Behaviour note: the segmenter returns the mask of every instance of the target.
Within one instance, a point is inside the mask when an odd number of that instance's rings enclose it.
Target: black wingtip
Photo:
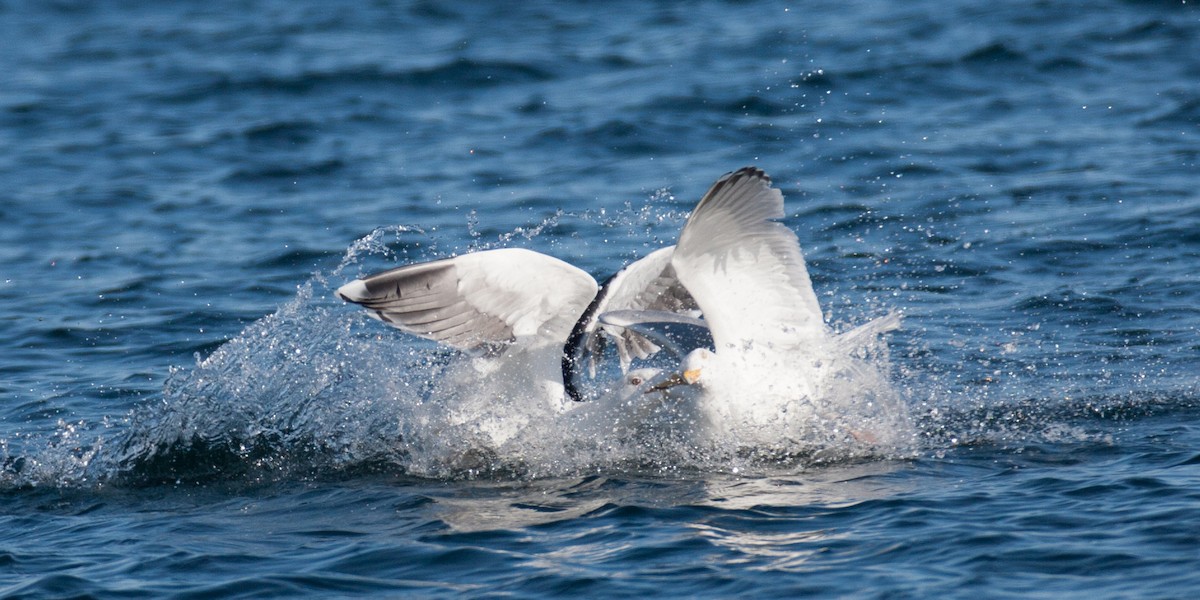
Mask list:
[[[726,175],[730,179],[741,177],[746,177],[757,178],[762,180],[769,185],[772,182],[770,176],[763,170],[756,166],[750,165],[736,170]]]
[[[705,194],[705,198],[714,196],[727,186],[732,185],[733,183],[742,179],[757,179],[763,182],[768,187],[772,185],[770,177],[761,169],[755,166],[751,165],[724,174],[715,182]]]

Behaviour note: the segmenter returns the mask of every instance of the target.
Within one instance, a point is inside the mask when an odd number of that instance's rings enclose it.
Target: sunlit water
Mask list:
[[[10,84],[0,87],[0,463],[0,596],[23,597],[462,595],[868,596],[1185,597],[1200,585],[1200,395],[1199,237],[1200,13],[1192,3],[1117,2],[1015,7],[936,3],[799,6],[768,2],[668,5],[484,7],[443,3],[330,7],[266,1],[249,5],[117,5],[0,3],[1,69]],[[837,389],[852,401],[830,426],[770,448],[705,441],[671,408],[638,428],[537,410],[476,374],[471,358],[383,327],[331,293],[362,273],[473,250],[524,246],[565,259],[600,277],[673,240],[699,195],[720,174],[750,163],[766,169],[782,189],[828,322],[839,331],[898,310],[905,325],[863,354],[873,376]],[[522,423],[498,442],[487,422]]]

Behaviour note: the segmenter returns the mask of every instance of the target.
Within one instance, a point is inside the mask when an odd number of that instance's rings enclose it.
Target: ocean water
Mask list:
[[[0,471],[0,597],[425,597],[1191,597],[1200,586],[1200,135],[1200,8],[1192,0],[999,3],[953,1],[504,3],[428,2],[0,2]],[[526,247],[570,261],[600,278],[674,239],[696,200],[720,174],[752,163],[768,171],[782,191],[828,321],[839,331],[894,311],[905,321],[869,358],[898,403],[882,446],[832,439],[783,455],[699,452],[675,436],[630,441],[542,422],[500,449],[481,444],[436,385],[465,358],[383,327],[332,296],[341,283],[378,269],[487,248]]]

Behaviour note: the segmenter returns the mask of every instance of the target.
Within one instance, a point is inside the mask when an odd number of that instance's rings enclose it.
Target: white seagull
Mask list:
[[[670,262],[674,246],[660,249],[620,270],[600,286],[587,272],[558,259],[526,249],[496,249],[399,267],[349,282],[335,292],[341,299],[367,307],[370,315],[400,330],[471,353],[470,369],[449,379],[459,381],[461,399],[470,402],[529,404],[527,397],[538,396],[545,401],[539,406],[527,407],[531,413],[564,412],[574,400],[586,399],[577,384],[580,370],[590,365],[594,377],[594,357],[604,343],[603,332],[615,342],[624,372],[634,358],[646,358],[660,348],[634,330],[601,326],[597,316],[609,310],[642,310],[696,313],[695,303],[676,279]],[[614,383],[607,395],[612,402],[625,403],[648,389],[648,374],[643,371]],[[525,419],[510,419],[503,432],[492,426],[487,432],[497,443],[509,438]]]
[[[370,315],[406,332],[472,353],[471,365],[443,380],[456,381],[465,404],[460,422],[498,414],[478,428],[499,445],[539,415],[565,413],[574,400],[600,400],[579,415],[628,428],[668,401],[688,403],[707,423],[704,429],[717,435],[730,434],[742,445],[782,443],[842,408],[828,403],[827,379],[845,373],[846,357],[881,333],[898,327],[899,317],[891,314],[839,335],[832,332],[825,323],[795,234],[776,220],[784,216],[782,195],[762,170],[750,166],[724,175],[708,190],[686,222],[677,245],[660,249],[620,270],[600,286],[588,273],[553,257],[523,249],[490,250],[396,268],[347,283],[336,291],[339,298],[367,307]],[[576,382],[585,366],[594,377],[594,360],[606,338],[615,342],[624,376],[598,397],[585,398]],[[627,370],[634,358],[644,359],[664,347],[682,359],[680,373],[663,373],[653,369]],[[711,334],[712,351],[700,344],[680,348],[662,327],[681,326]],[[505,404],[517,412],[488,410]],[[530,394],[541,396],[544,402],[528,402]]]
[[[842,373],[851,352],[879,334],[899,326],[899,316],[882,317],[841,335],[834,334],[825,323],[795,233],[776,220],[784,216],[783,196],[764,172],[751,166],[723,175],[702,198],[684,226],[670,262],[678,278],[697,303],[712,336],[714,350],[699,347],[686,354],[679,376],[655,385],[655,390],[686,383],[702,389],[700,411],[716,434],[728,433],[744,444],[775,443],[806,430],[840,408],[827,403],[826,385],[831,374]],[[622,325],[639,320],[625,312],[610,324]]]

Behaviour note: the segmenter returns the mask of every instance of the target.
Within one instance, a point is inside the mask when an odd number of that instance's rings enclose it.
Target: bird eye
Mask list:
[[[635,386],[641,385],[643,383],[643,379],[642,378],[637,376],[634,376],[630,378],[630,383]]]

